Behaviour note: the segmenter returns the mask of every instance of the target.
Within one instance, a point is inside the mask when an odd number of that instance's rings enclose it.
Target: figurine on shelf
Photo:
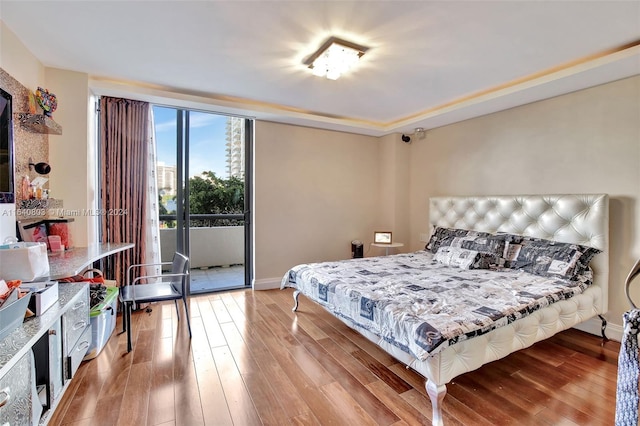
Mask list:
[[[29,111],[27,111],[31,114],[35,114],[37,113],[36,104],[36,100],[35,95],[33,92],[29,91],[28,100],[28,107]]]
[[[51,93],[46,89],[38,87],[36,93],[36,99],[38,103],[43,110],[45,116],[51,117],[53,112],[57,109],[57,99],[55,94]]]

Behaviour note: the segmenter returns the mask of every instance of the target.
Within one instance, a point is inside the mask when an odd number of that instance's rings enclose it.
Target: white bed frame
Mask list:
[[[591,263],[594,274],[594,283],[585,292],[568,300],[559,301],[526,317],[482,335],[452,345],[425,360],[421,361],[365,330],[344,321],[397,359],[426,377],[426,389],[433,407],[432,425],[437,426],[443,425],[441,404],[446,394],[446,384],[459,375],[476,369],[487,363],[504,357],[595,316],[605,314],[608,309],[608,241],[609,217],[608,196],[604,194],[589,195],[534,195],[455,197],[436,197],[430,199],[430,223],[434,226],[466,229],[489,232],[504,232],[590,246],[602,250]],[[296,311],[299,292],[295,291],[294,296]]]

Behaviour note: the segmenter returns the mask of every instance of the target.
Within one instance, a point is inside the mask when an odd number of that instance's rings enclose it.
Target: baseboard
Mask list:
[[[573,327],[577,329],[594,335],[601,336],[601,321],[599,317],[594,317]],[[607,324],[605,333],[607,338],[620,342],[622,340],[623,330],[622,326],[616,324],[612,324],[608,322]]]
[[[269,278],[265,279],[258,279],[254,280],[253,285],[253,290],[265,290],[276,289],[280,288],[281,284],[282,278]]]

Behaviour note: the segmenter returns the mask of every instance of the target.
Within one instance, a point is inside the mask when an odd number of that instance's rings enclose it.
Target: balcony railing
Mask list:
[[[191,220],[190,233],[190,259],[192,268],[238,265],[244,264],[244,214],[215,214],[205,215],[195,214],[190,216]],[[160,228],[161,255],[163,262],[170,261],[176,249],[177,233],[176,228]],[[176,222],[176,215],[159,215],[160,222]],[[213,226],[216,224],[224,226]]]

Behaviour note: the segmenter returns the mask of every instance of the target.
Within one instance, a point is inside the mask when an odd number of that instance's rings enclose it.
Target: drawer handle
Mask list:
[[[76,310],[81,308],[87,304],[83,301],[79,301],[81,302],[77,302],[72,308],[72,310]]]
[[[85,350],[89,348],[90,344],[88,341],[83,341],[81,345],[78,346],[77,351],[81,351]]]
[[[0,389],[0,394],[4,394],[4,396],[0,402],[0,407],[2,407],[6,405],[10,400],[11,396],[10,395],[10,387],[6,387],[1,390]]]
[[[80,321],[74,324],[72,328],[74,331],[85,327],[87,323],[83,320]]]

